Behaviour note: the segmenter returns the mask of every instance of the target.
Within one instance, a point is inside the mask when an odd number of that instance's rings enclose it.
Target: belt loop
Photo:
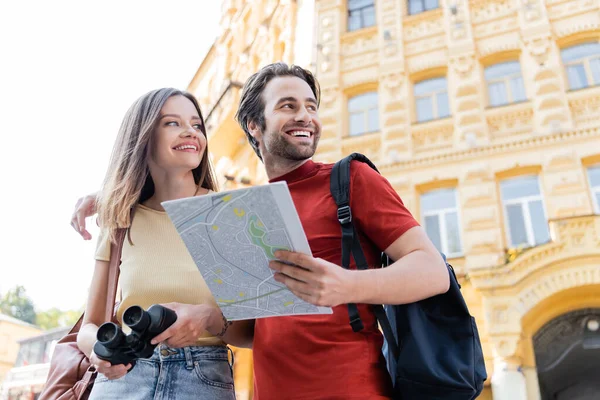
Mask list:
[[[186,364],[186,369],[190,370],[194,368],[194,359],[193,361],[191,350],[189,346],[187,346],[183,348],[185,356]]]

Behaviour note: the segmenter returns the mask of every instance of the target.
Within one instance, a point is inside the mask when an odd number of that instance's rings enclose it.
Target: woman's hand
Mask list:
[[[220,309],[216,306],[204,304],[196,305],[177,303],[160,304],[174,311],[177,315],[177,319],[174,324],[167,329],[162,333],[152,339],[151,343],[155,344],[163,342],[168,346],[172,348],[177,348],[195,345],[202,334],[207,331],[214,335],[222,330],[223,320]]]
[[[124,376],[131,368],[131,364],[124,365],[124,364],[111,365],[111,363],[107,361],[98,358],[93,350],[89,359],[92,365],[94,365],[98,372],[99,372],[106,376],[109,380],[113,380],[118,379]]]

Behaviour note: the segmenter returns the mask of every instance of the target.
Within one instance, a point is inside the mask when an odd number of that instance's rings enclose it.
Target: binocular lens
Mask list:
[[[118,326],[113,323],[106,323],[101,326],[97,332],[97,340],[104,345],[109,348],[119,345],[122,340],[124,336],[122,332]]]
[[[137,331],[141,331],[147,328],[150,322],[150,319],[146,311],[142,308],[138,306],[131,306],[124,312],[123,317],[123,322],[132,329]]]

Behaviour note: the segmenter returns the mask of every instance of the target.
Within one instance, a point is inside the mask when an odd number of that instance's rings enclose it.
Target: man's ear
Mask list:
[[[250,134],[254,139],[254,140],[258,142],[259,137],[260,139],[261,132],[258,125],[255,121],[250,121],[248,124],[248,129]]]

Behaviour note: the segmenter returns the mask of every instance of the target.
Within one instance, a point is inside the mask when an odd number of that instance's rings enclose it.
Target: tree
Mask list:
[[[14,288],[9,290],[0,300],[0,312],[11,316],[18,319],[32,324],[36,324],[36,314],[34,305],[31,299],[26,295],[26,291],[24,287],[19,285]]]
[[[63,311],[57,308],[51,308],[44,311],[37,312],[37,323],[42,329],[47,330],[52,329],[58,327],[65,327],[74,325],[77,321],[81,314],[82,314],[83,310],[75,310]]]

